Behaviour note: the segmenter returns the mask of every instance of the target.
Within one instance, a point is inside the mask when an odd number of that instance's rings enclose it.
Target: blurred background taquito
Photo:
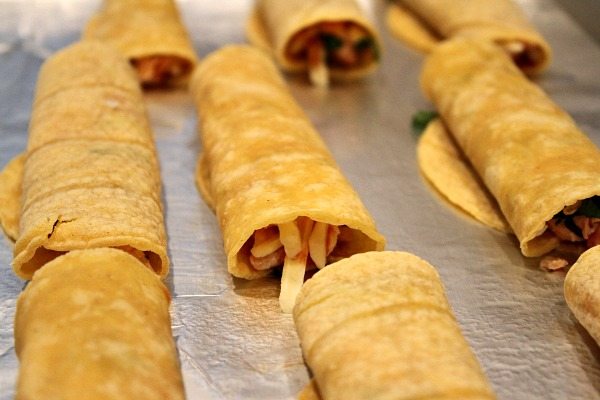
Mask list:
[[[371,73],[378,67],[382,50],[381,43],[377,30],[364,11],[355,0],[257,0],[248,22],[246,31],[249,42],[271,53],[283,71],[298,73],[307,73],[311,82],[318,86],[327,86],[330,80],[345,81],[363,78]]]
[[[139,80],[144,87],[157,87],[178,86],[186,83],[190,76],[197,62],[197,58],[192,41],[183,23],[174,0],[103,0],[100,10],[91,18],[86,27],[82,39],[91,40],[99,40],[117,47],[121,53],[127,57],[136,70]]]
[[[237,277],[252,279],[264,276],[274,269],[283,268],[281,304],[284,310],[290,311],[307,269],[320,268],[333,261],[361,252],[384,249],[384,239],[376,229],[374,221],[349,183],[345,178],[319,135],[294,99],[271,59],[260,50],[247,46],[228,46],[206,57],[192,77],[191,88],[200,118],[199,131],[204,149],[197,169],[197,184],[205,200],[215,211],[221,226],[229,272]]]
[[[538,74],[547,68],[552,58],[552,52],[548,43],[529,21],[519,6],[512,0],[393,0],[388,7],[387,24],[392,33],[406,44],[423,52],[430,52],[443,40],[460,37],[488,40],[497,44],[509,54],[517,66],[527,74],[533,75]]]

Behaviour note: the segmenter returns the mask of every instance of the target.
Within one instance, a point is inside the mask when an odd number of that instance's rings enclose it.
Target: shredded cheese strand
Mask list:
[[[290,257],[294,257],[299,254],[302,249],[302,243],[300,231],[295,221],[286,223],[278,224],[279,232],[279,239],[283,245],[285,249],[286,255]]]
[[[317,267],[317,268],[322,269],[326,264],[326,244],[327,240],[328,224],[321,222],[315,222],[308,242],[309,246],[309,253],[311,258]]]
[[[308,255],[308,242],[314,223],[309,217],[299,217],[295,223],[299,231],[301,243],[301,250],[294,258],[286,254],[283,267],[281,284],[281,288],[279,300],[281,309],[285,313],[291,313],[295,304],[296,298],[301,289],[302,285],[304,281],[304,277]]]
[[[311,83],[316,86],[321,88],[325,88],[329,87],[330,79],[329,74],[329,70],[325,60],[323,60],[314,66],[309,66],[309,78]]]
[[[279,238],[275,237],[274,239],[267,242],[262,243],[258,246],[254,246],[251,250],[251,254],[255,257],[259,258],[264,257],[273,253],[279,249],[282,245]]]
[[[318,87],[327,88],[329,85],[329,70],[326,61],[327,53],[323,45],[320,40],[316,40],[308,45],[308,55],[307,59],[309,78],[312,84]]]
[[[302,287],[304,280],[306,265],[306,256],[294,258],[286,257],[284,263],[281,282],[281,289],[279,299],[280,307],[284,313],[291,313],[295,304],[296,298]]]

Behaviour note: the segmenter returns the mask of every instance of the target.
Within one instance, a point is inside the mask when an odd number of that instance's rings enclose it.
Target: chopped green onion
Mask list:
[[[435,111],[426,111],[422,110],[414,114],[412,118],[412,126],[413,132],[419,135],[423,133],[429,123],[440,115]]]
[[[600,218],[600,197],[594,195],[594,197],[583,200],[581,205],[578,209],[576,213],[578,215],[583,215],[589,217],[596,218]]]
[[[374,42],[372,38],[370,37],[366,36],[354,43],[354,49],[358,51],[363,51],[368,49],[374,47]]]
[[[327,51],[331,51],[340,48],[343,44],[342,40],[338,37],[334,35],[328,34],[322,34],[321,33],[320,38],[325,47]]]

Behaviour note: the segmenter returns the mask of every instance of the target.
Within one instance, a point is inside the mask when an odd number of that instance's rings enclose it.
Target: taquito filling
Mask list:
[[[543,62],[544,52],[540,46],[528,43],[518,40],[498,40],[497,43],[507,52],[514,62],[521,70],[528,71],[533,69]]]
[[[153,55],[150,56],[131,59],[131,63],[136,71],[141,84],[146,87],[164,87],[172,84],[184,75],[191,73],[192,65],[189,61],[181,57],[165,55]]]
[[[546,223],[548,233],[558,239],[561,243],[577,245],[582,251],[600,244],[600,196],[595,196],[590,198],[576,202],[575,204],[564,207],[562,211],[555,215],[551,220]],[[570,263],[567,259],[550,255],[542,259],[540,266],[545,269],[553,270],[567,267]]]
[[[257,270],[267,270],[282,267],[281,293],[279,298],[281,307],[284,312],[291,313],[296,297],[300,290],[304,281],[305,271],[313,269],[320,269],[331,263],[347,256],[344,252],[344,244],[350,241],[352,237],[352,230],[346,226],[337,226],[312,220],[307,217],[298,217],[295,221],[276,225],[271,225],[255,231],[249,241],[251,245],[248,258],[252,267]]]
[[[328,86],[330,70],[350,70],[365,67],[376,61],[379,56],[376,42],[370,33],[363,27],[351,21],[333,21],[319,23],[306,28],[295,34],[288,43],[285,53],[287,58],[294,62],[306,64],[311,82],[318,86]]]

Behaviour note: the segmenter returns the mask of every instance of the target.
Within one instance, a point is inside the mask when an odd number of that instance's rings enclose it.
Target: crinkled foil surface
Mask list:
[[[410,251],[428,260],[439,269],[455,314],[500,399],[599,399],[600,363],[598,347],[569,312],[562,294],[564,273],[546,273],[537,268],[537,261],[522,258],[515,238],[484,228],[446,205],[429,191],[418,171],[415,156],[416,139],[409,126],[414,111],[431,108],[419,91],[418,78],[422,57],[393,39],[383,26],[385,1],[362,2],[376,18],[386,45],[381,69],[369,79],[323,91],[310,87],[304,78],[288,77],[294,95],[307,112],[387,238],[389,249]],[[193,173],[200,145],[196,132],[197,119],[189,95],[183,91],[147,93],[146,100],[160,155],[172,271],[166,282],[173,293],[172,318],[188,399],[292,399],[309,379],[291,317],[278,311],[278,278],[249,282],[233,279],[227,272],[217,220],[195,191]],[[100,4],[98,0],[0,0],[0,167],[24,150],[35,82],[41,62],[55,51],[76,40],[88,18]],[[600,48],[551,0],[519,1],[555,50],[555,61],[539,82],[574,119],[600,145]],[[244,23],[251,5],[249,0],[205,1],[180,0],[181,11],[201,58],[225,44],[244,41]],[[13,322],[16,300],[25,283],[11,273],[12,245],[6,237],[0,237],[0,400],[13,399],[18,366],[13,339]]]

